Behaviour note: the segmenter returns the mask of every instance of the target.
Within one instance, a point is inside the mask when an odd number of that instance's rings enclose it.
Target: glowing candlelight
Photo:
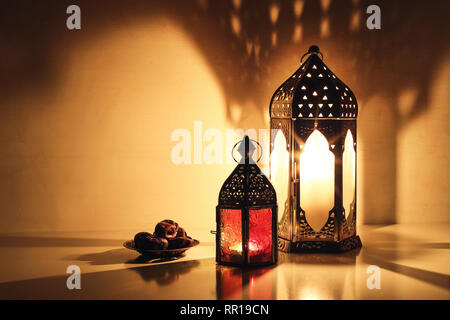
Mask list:
[[[283,213],[287,204],[289,189],[288,190],[289,180],[289,153],[287,150],[287,146],[285,137],[279,129],[274,142],[274,149],[271,155],[271,181],[276,189],[279,208],[282,214]]]
[[[231,250],[236,252],[240,254],[242,253],[242,243],[237,243],[239,244],[236,244],[230,248]],[[249,242],[249,250],[251,251],[255,251],[259,250],[259,248],[257,244],[253,242]]]
[[[316,129],[309,137],[306,142],[302,153],[300,157],[300,200],[307,219],[311,227],[317,231],[326,223],[329,211],[334,207],[334,155],[329,149],[328,143],[325,137]]]
[[[356,160],[356,156],[353,137],[350,130],[348,130],[345,140],[345,147],[343,155],[343,204],[345,211],[347,217],[350,213],[354,204],[355,198],[355,190]]]

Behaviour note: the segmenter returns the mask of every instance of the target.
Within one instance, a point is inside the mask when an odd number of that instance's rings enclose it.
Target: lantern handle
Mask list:
[[[320,51],[319,47],[316,45],[312,45],[308,50],[301,58],[300,62],[302,63],[305,56],[307,56],[309,54],[315,54],[320,55],[321,60],[323,60],[323,55]]]
[[[256,143],[259,147],[261,151],[259,158],[257,159],[255,163],[259,162],[263,155],[263,149],[259,142],[252,139],[249,139],[249,141],[252,141]],[[240,162],[236,160],[234,156],[234,150],[238,145],[244,141],[244,138],[243,140],[239,141],[233,146],[231,154],[233,159],[233,160],[238,163]]]

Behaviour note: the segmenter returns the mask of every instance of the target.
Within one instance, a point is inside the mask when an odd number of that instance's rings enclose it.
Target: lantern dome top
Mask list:
[[[358,106],[356,98],[350,88],[346,85],[327,67],[323,61],[323,57],[318,46],[313,45],[309,49],[303,56],[309,55],[305,62],[275,91],[270,104],[270,113],[272,118],[289,118],[296,119],[300,118],[311,119],[341,119],[345,120],[356,118],[358,113]]]
[[[276,205],[277,203],[275,190],[271,183],[252,159],[251,155],[256,148],[246,135],[243,140],[237,143],[235,147],[239,145],[238,150],[242,157],[237,166],[223,184],[219,194],[219,205],[239,207],[262,205]]]

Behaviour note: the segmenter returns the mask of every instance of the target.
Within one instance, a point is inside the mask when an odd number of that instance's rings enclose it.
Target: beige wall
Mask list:
[[[372,97],[367,101],[360,102],[360,111],[358,119],[359,148],[358,153],[358,205],[360,209],[360,217],[367,223],[414,223],[448,221],[450,217],[448,210],[450,206],[450,150],[448,146],[450,141],[449,121],[450,117],[449,107],[450,69],[450,55],[439,64],[437,72],[430,84],[430,97],[426,104],[419,106],[427,111],[408,121],[403,121],[420,98],[418,88],[414,86],[403,89],[394,99],[382,95]]]
[[[416,222],[431,222],[448,221],[450,216],[450,149],[449,145],[450,139],[450,101],[449,97],[450,85],[450,57],[449,54],[442,63],[431,84],[431,95],[429,112],[420,116],[414,121],[405,126],[398,136],[397,142],[399,155],[397,164],[398,168],[397,177],[398,181],[397,188],[397,210],[399,223]],[[405,109],[409,108],[412,102],[416,98],[417,92],[412,88],[399,97],[400,101],[399,105]]]
[[[197,228],[209,231],[215,227],[215,207],[221,183],[231,171],[232,166],[220,165],[175,165],[171,160],[171,149],[177,143],[171,141],[171,132],[178,128],[186,128],[193,134],[193,120],[202,120],[204,129],[211,128],[224,129],[226,125],[223,95],[213,75],[196,49],[176,23],[168,20],[159,20],[151,23],[137,24],[123,30],[114,30],[97,39],[60,53],[57,63],[61,71],[56,89],[36,91],[30,94],[13,97],[2,109],[0,123],[3,148],[0,159],[2,176],[0,182],[1,232],[57,230],[112,230],[121,229],[152,230],[157,221],[170,217],[189,229]]]
[[[283,15],[287,9],[280,8],[280,20],[275,25],[268,19],[259,21],[257,30],[242,19],[239,29],[229,29],[229,12],[218,5],[202,16],[206,9],[197,7],[197,2],[184,2],[176,8],[164,1],[136,1],[136,7],[116,3],[103,6],[87,1],[81,2],[84,20],[82,31],[68,32],[59,13],[65,10],[65,2],[57,1],[53,7],[37,6],[35,11],[14,7],[4,19],[6,37],[0,38],[0,144],[0,232],[132,229],[136,231],[151,230],[156,222],[165,218],[175,219],[187,228],[206,235],[215,225],[214,212],[220,187],[234,165],[174,165],[171,160],[171,133],[178,128],[187,128],[192,134],[194,120],[202,120],[204,128],[268,128],[268,103],[273,92],[299,65],[299,58],[310,44],[317,43],[325,55],[325,62],[356,94],[360,107],[358,122],[358,198],[359,222],[372,224],[401,222],[448,221],[449,195],[449,63],[448,48],[437,35],[442,20],[434,16],[446,14],[437,1],[422,10],[414,10],[402,20],[403,8],[391,1],[384,1],[382,8],[392,14],[383,16],[383,29],[377,32],[365,30],[361,15],[359,28],[349,27],[349,19],[365,8],[354,6],[351,1],[333,1],[326,16],[317,2],[306,2],[300,24],[302,32],[293,39],[290,20],[298,18]],[[45,23],[31,27],[35,15],[40,15]],[[319,26],[329,18],[329,33],[323,33]],[[261,17],[269,12],[261,5],[251,10],[263,10]],[[272,30],[277,32],[277,41],[273,43]],[[422,24],[425,15],[430,23]]]

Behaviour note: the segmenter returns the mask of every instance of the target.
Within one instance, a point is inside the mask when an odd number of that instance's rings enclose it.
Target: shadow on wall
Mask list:
[[[326,63],[357,95],[360,106],[359,128],[360,152],[364,159],[360,178],[363,182],[362,197],[363,223],[397,223],[396,211],[397,173],[397,136],[406,125],[428,110],[430,97],[430,85],[448,49],[447,42],[442,39],[450,5],[448,1],[431,1],[422,6],[420,2],[402,1],[376,1],[382,11],[382,30],[368,30],[365,25],[366,19],[365,9],[373,2],[354,0],[331,0],[313,1],[309,0],[249,1],[242,0],[222,1],[197,0],[179,2],[134,0],[126,1],[77,1],[82,10],[82,30],[70,32],[65,27],[65,10],[71,1],[49,1],[39,5],[32,1],[5,1],[0,16],[0,49],[2,53],[0,64],[0,106],[5,101],[14,101],[16,97],[43,90],[57,91],[60,84],[60,52],[73,49],[75,43],[95,41],[110,30],[125,29],[136,21],[151,21],[160,17],[169,17],[182,25],[184,30],[196,44],[215,76],[224,95],[227,120],[238,128],[267,128],[268,106],[272,92],[299,66],[299,60],[310,44],[318,44],[324,54]],[[1,110],[1,114],[7,114],[14,119],[14,110]],[[405,94],[409,96],[407,104],[398,103]],[[8,167],[2,167],[2,176],[8,177]],[[2,152],[7,156],[14,152],[14,147]],[[45,102],[39,107],[45,109]]]

